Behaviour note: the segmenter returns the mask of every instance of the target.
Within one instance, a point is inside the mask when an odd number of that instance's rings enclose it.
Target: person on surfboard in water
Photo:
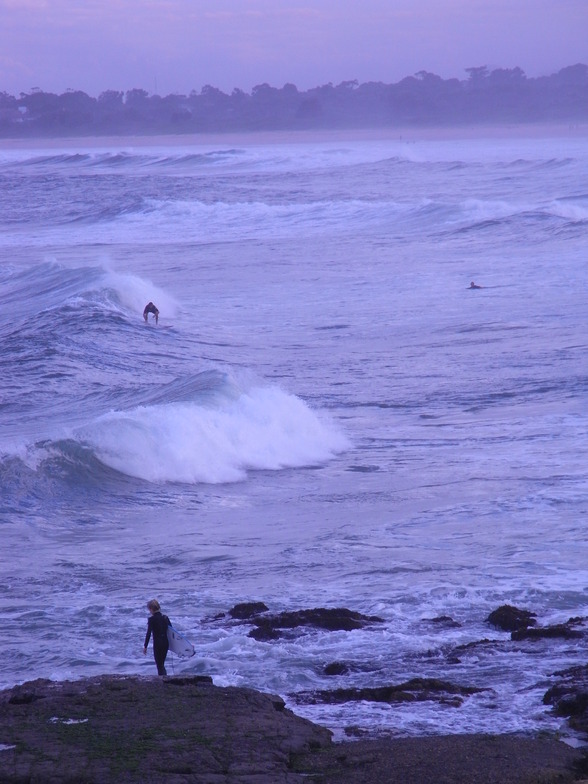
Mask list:
[[[143,312],[143,316],[146,323],[148,320],[148,314],[151,313],[154,315],[156,325],[158,322],[159,311],[157,308],[151,300],[145,307]]]
[[[147,603],[147,608],[151,613],[147,623],[147,631],[144,643],[143,652],[145,656],[151,635],[153,634],[153,649],[154,659],[157,667],[158,675],[163,676],[167,675],[165,665],[165,661],[169,648],[169,643],[167,635],[167,630],[171,623],[169,618],[161,613],[159,602],[154,598]]]

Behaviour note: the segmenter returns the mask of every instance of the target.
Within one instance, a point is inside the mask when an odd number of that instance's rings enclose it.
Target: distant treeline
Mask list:
[[[396,83],[345,81],[336,86],[331,83],[302,92],[292,83],[277,89],[266,83],[255,86],[250,93],[235,88],[230,95],[210,85],[186,95],[172,94],[163,97],[137,88],[126,92],[107,90],[95,98],[81,91],[69,90],[59,95],[35,88],[17,97],[0,92],[0,137],[15,137],[82,135],[183,133],[276,130],[456,125],[463,124],[543,122],[572,122],[588,120],[588,66],[576,63],[550,76],[528,78],[521,68],[489,70],[486,66],[466,68],[466,79],[445,79],[423,70]]]

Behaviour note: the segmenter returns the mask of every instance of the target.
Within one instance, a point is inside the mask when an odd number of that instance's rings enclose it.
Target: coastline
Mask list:
[[[243,144],[248,146],[292,144],[362,142],[424,142],[487,139],[538,139],[545,138],[588,139],[588,123],[543,123],[509,124],[429,127],[411,126],[358,129],[331,129],[280,131],[245,131],[239,132],[163,135],[72,136],[23,138],[0,138],[0,150],[61,149],[69,147],[96,149],[116,147],[137,148],[166,146],[175,147]]]
[[[292,713],[280,697],[241,687],[216,687],[208,676],[139,677],[109,675],[68,682],[34,681],[0,692],[0,784],[16,784],[25,781],[96,784],[147,784],[162,781],[229,784],[300,784],[311,781],[317,784],[493,784],[565,784],[580,780],[587,768],[585,754],[551,737],[464,735],[365,739],[334,744],[330,731]]]

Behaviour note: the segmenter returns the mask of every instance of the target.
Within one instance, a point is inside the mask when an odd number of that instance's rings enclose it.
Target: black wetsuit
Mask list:
[[[153,649],[155,662],[157,666],[158,675],[166,675],[165,661],[169,648],[169,644],[167,636],[167,630],[171,623],[168,617],[157,611],[148,618],[147,631],[144,646],[146,649],[152,633],[153,635]]]
[[[157,323],[159,312],[156,306],[150,301],[145,307],[143,312],[143,316],[146,322],[147,320],[149,312],[154,315]]]

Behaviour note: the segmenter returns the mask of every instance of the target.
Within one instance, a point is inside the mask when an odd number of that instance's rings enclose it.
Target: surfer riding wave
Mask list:
[[[146,323],[148,320],[148,314],[151,313],[154,315],[156,325],[158,322],[159,311],[157,308],[151,300],[145,307],[143,312],[143,316]]]

